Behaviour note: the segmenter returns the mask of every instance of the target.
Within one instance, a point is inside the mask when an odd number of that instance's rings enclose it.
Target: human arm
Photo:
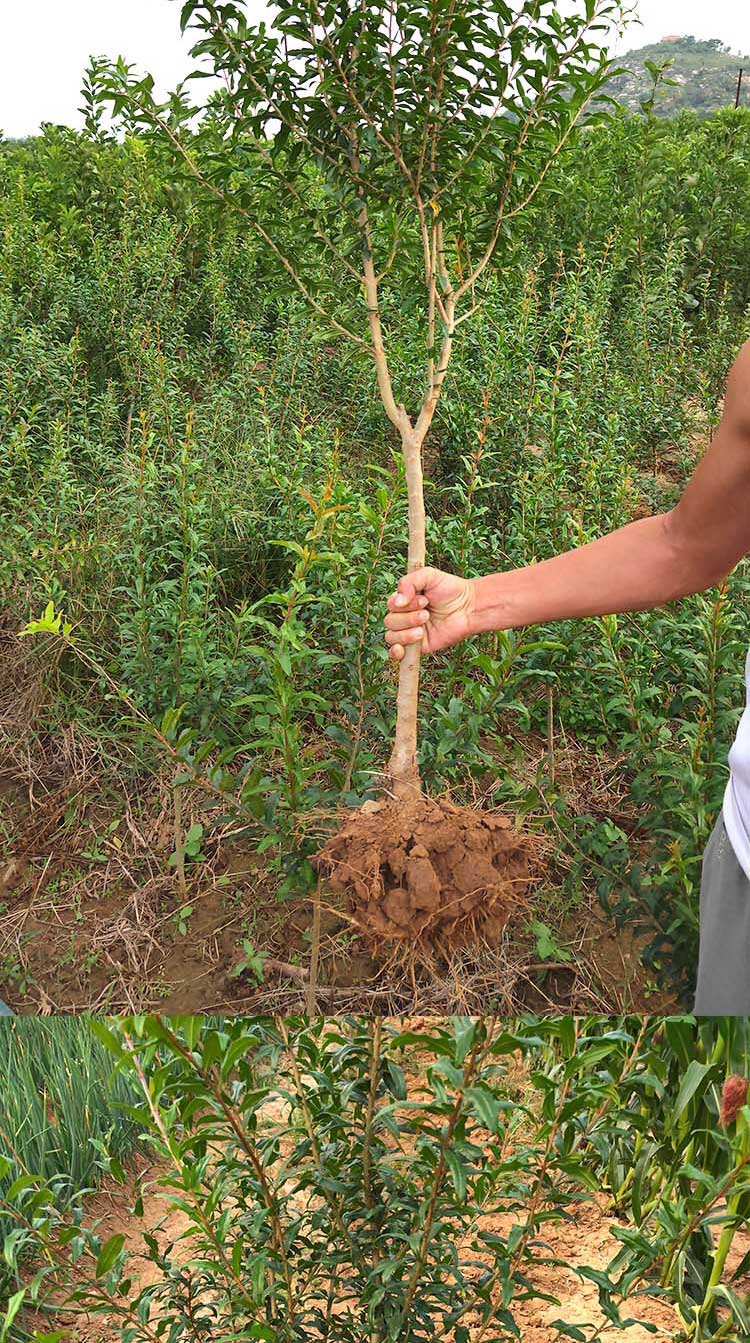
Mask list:
[[[728,378],[722,420],[709,448],[675,507],[668,512],[635,521],[595,541],[528,567],[468,580],[427,567],[403,577],[387,604],[386,638],[392,658],[400,661],[406,644],[421,641],[424,652],[435,652],[473,634],[569,618],[649,609],[718,584],[750,549],[750,341],[741,349]]]

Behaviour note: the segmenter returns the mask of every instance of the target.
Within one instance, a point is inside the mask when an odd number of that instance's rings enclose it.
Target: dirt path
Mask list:
[[[550,1343],[561,1338],[552,1321],[562,1320],[571,1325],[604,1327],[606,1319],[599,1307],[598,1292],[594,1283],[579,1278],[573,1270],[580,1265],[604,1271],[617,1248],[612,1232],[617,1223],[606,1211],[606,1201],[602,1196],[580,1205],[573,1221],[557,1225],[551,1222],[543,1233],[552,1254],[569,1264],[568,1269],[538,1265],[529,1276],[535,1288],[556,1297],[561,1304],[553,1305],[538,1301],[519,1305],[514,1312],[524,1343]],[[609,1326],[602,1328],[601,1343],[667,1343],[679,1333],[679,1319],[670,1303],[642,1296],[635,1298],[620,1311],[623,1316],[641,1320],[655,1327],[656,1332],[650,1332],[639,1325],[626,1329]]]

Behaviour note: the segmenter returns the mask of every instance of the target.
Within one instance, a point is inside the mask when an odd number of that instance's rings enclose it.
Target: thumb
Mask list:
[[[430,567],[421,567],[404,576],[399,580],[395,604],[399,607],[404,607],[413,601],[416,595],[424,592],[429,585],[435,571]]]

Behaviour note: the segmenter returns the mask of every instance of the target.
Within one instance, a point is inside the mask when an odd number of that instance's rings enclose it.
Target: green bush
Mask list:
[[[645,1295],[672,1300],[680,1320],[679,1343],[714,1343],[744,1336],[750,1301],[743,1279],[748,1258],[730,1269],[729,1253],[750,1201],[750,1112],[746,1104],[750,1038],[746,1021],[639,1018],[436,1019],[428,1025],[375,1018],[209,1020],[195,1017],[92,1023],[118,1071],[139,1093],[131,1108],[157,1157],[149,1188],[174,1214],[161,1238],[154,1235],[138,1188],[127,1238],[120,1228],[104,1239],[100,1227],[58,1205],[54,1185],[37,1179],[8,1193],[9,1212],[23,1225],[31,1223],[42,1257],[21,1273],[28,1300],[68,1299],[129,1343],[153,1338],[154,1322],[175,1343],[217,1335],[293,1343],[320,1336],[336,1343],[403,1343],[407,1340],[452,1338],[463,1343],[518,1337],[516,1310],[521,1303],[558,1304],[538,1287],[535,1269],[565,1268],[596,1285],[605,1319],[621,1328],[638,1319]],[[562,1262],[550,1234],[594,1194],[607,1196],[613,1240],[607,1269]],[[602,1332],[594,1323],[556,1319],[557,1336],[592,1343]]]

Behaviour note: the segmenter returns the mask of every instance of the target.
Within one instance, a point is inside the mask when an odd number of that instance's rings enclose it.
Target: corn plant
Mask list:
[[[610,1192],[615,1206],[631,1223],[613,1232],[622,1245],[609,1267],[624,1294],[638,1282],[658,1283],[674,1300],[684,1324],[684,1338],[700,1343],[747,1336],[750,1318],[750,1294],[740,1286],[750,1258],[746,1253],[730,1273],[727,1261],[738,1230],[745,1224],[750,1203],[750,1111],[746,1105],[750,1064],[750,1033],[746,1019],[697,1022],[687,1017],[618,1022],[602,1036],[599,1021],[581,1022],[580,1037],[584,1045],[598,1038],[600,1057],[592,1060],[602,1090],[598,1104],[582,1118],[576,1114],[565,1127],[561,1141],[581,1156]],[[555,1046],[544,1045],[545,1071],[555,1077]]]

